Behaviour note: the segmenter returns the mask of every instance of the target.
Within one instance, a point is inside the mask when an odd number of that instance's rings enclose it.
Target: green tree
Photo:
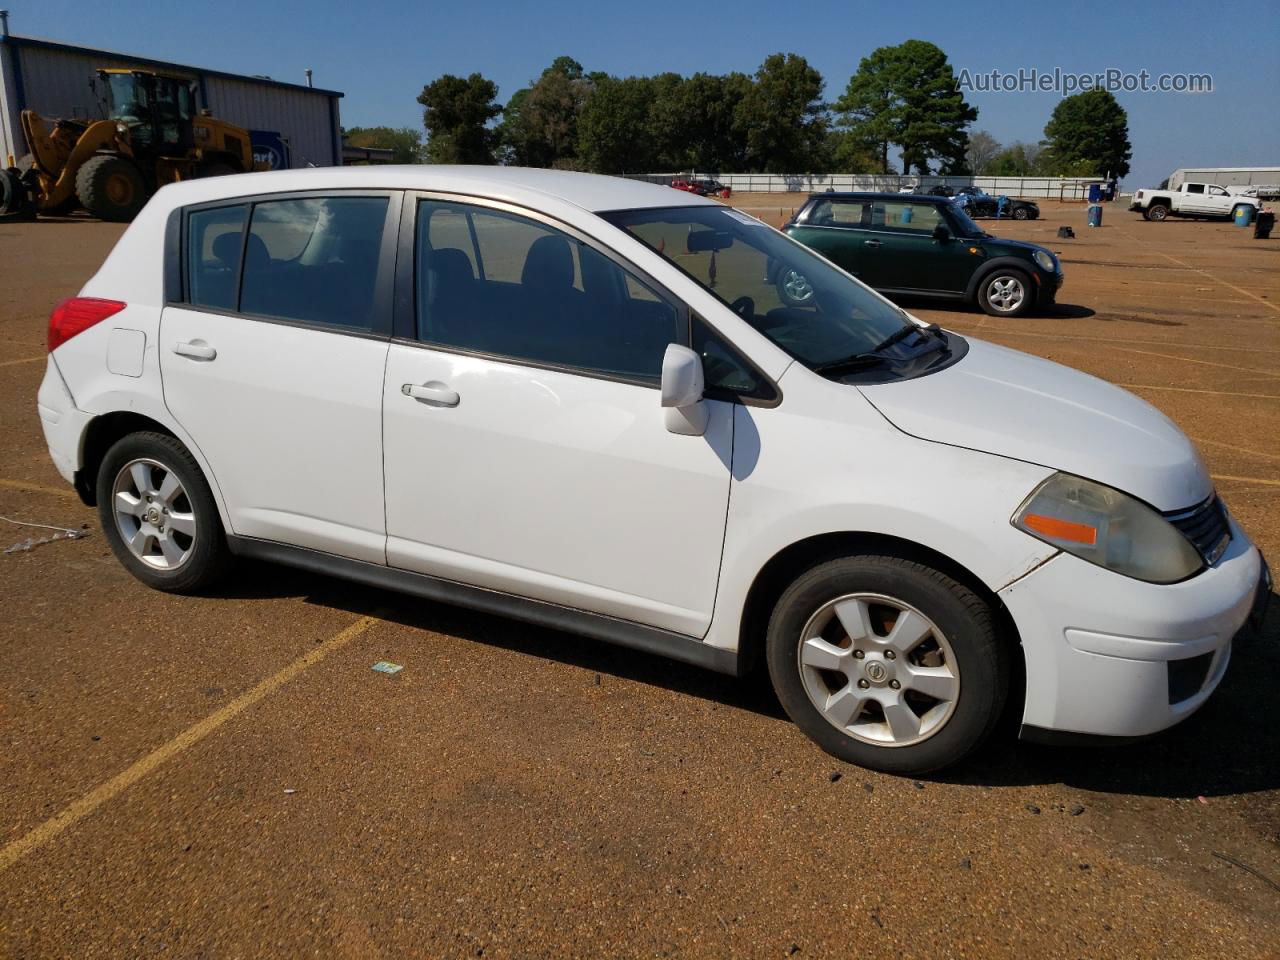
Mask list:
[[[349,145],[357,147],[390,149],[394,151],[393,162],[400,164],[423,163],[422,133],[412,128],[394,128],[383,126],[375,127],[354,127],[344,130],[344,139]]]
[[[577,125],[579,114],[593,83],[593,78],[585,75],[581,64],[569,57],[563,56],[555,59],[530,86],[516,92],[505,109],[504,121],[497,133],[505,161],[520,165],[542,167],[573,167],[578,165],[576,156],[578,143]]]
[[[425,87],[417,99],[424,107],[424,123],[427,133],[426,155],[428,162],[488,164],[494,162],[495,133],[487,124],[501,113],[501,108],[495,101],[498,90],[497,86],[477,72],[464,79],[450,74],[444,75]]]
[[[972,174],[981,175],[987,172],[990,165],[1003,150],[1002,146],[996,138],[986,131],[976,131],[970,136],[968,150],[966,156],[967,165]]]
[[[646,132],[654,84],[652,78],[600,76],[596,78],[586,96],[577,120],[577,157],[584,168],[595,172],[612,173],[648,171],[655,168],[654,151],[656,146]]]
[[[1064,98],[1057,104],[1044,131],[1053,168],[1059,175],[1124,177],[1130,170],[1131,146],[1128,134],[1127,114],[1110,91],[1094,89]]]
[[[841,126],[863,141],[876,145],[882,172],[890,172],[889,147],[896,144],[902,155],[902,173],[928,173],[930,162],[937,161],[943,172],[958,172],[966,168],[966,155],[969,145],[966,127],[977,118],[977,110],[966,102],[957,85],[954,72],[943,51],[930,42],[912,39],[893,47],[880,47],[862,60],[841,98],[835,104]]]
[[[745,133],[748,165],[752,169],[776,173],[825,172],[828,159],[825,141],[829,124],[825,107],[821,99],[824,83],[820,73],[800,55],[778,53],[767,57],[755,75],[754,82],[737,107],[735,117],[739,129]]]

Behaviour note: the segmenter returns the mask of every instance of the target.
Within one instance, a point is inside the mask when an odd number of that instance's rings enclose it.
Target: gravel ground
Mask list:
[[[255,956],[428,957],[1234,957],[1275,956],[1280,937],[1280,732],[1271,710],[1280,658],[1280,613],[1262,638],[1239,647],[1220,693],[1190,722],[1146,744],[1097,751],[1023,747],[1006,731],[971,764],[940,779],[913,781],[864,772],[826,757],[789,724],[760,678],[738,681],[551,631],[266,566],[248,565],[216,596],[179,599],[143,589],[112,558],[93,515],[65,487],[47,460],[34,408],[49,305],[79,289],[120,233],[120,227],[77,219],[0,227],[0,515],[87,529],[90,536],[0,558],[0,957]],[[1280,245],[1222,223],[1147,223],[1113,206],[1100,230],[1085,230],[1082,206],[1045,204],[1045,220],[990,228],[1059,251],[1068,277],[1054,314],[1007,321],[911,302],[912,311],[962,332],[1051,358],[1124,385],[1160,407],[1197,440],[1229,506],[1273,559],[1280,551]],[[776,223],[800,198],[745,195],[734,202]],[[369,670],[384,658],[406,666],[393,678]],[[0,522],[5,547],[29,532]],[[1056,240],[1060,223],[1076,226],[1076,240]]]

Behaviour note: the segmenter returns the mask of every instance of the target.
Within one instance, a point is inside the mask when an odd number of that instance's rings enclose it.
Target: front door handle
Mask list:
[[[439,381],[429,381],[424,384],[417,384],[407,383],[402,385],[402,394],[428,405],[440,407],[455,407],[459,404],[460,398],[458,393]]]
[[[174,345],[173,352],[179,355],[199,360],[208,361],[214,360],[217,355],[216,349],[202,340],[198,340],[179,342]]]
[[[873,239],[864,240],[864,245],[870,247],[877,247],[881,246],[881,241]]]

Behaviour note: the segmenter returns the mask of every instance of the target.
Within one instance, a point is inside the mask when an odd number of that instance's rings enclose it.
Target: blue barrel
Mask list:
[[[913,214],[911,205],[908,204],[903,206],[899,221],[903,224],[911,223]]]
[[[1234,224],[1238,227],[1249,227],[1253,221],[1254,207],[1242,204],[1235,209],[1234,218]]]
[[[1088,192],[1088,202],[1092,204],[1096,204],[1100,202],[1102,198],[1102,189],[1101,184],[1094,183],[1089,185]]]
[[[1100,227],[1102,224],[1102,219],[1103,207],[1099,204],[1090,204],[1087,210],[1087,223],[1089,227]]]

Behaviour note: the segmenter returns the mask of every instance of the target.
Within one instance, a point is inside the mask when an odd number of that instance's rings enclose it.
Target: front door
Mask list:
[[[194,209],[186,213],[183,303],[164,307],[159,345],[165,404],[206,458],[229,513],[231,533],[308,547],[371,562],[385,563],[381,420],[383,374],[388,350],[390,297],[399,193],[283,198]]]
[[[960,293],[965,290],[974,257],[967,253],[968,244],[954,237],[945,241],[934,237],[934,230],[939,226],[951,228],[935,204],[918,202],[878,201],[871,205],[878,258],[877,287],[933,293]]]
[[[714,603],[730,484],[733,404],[712,400],[710,425],[703,437],[678,436],[665,429],[657,384],[667,344],[688,341],[685,310],[655,285],[579,237],[526,212],[497,205],[422,198],[406,221],[399,286],[409,319],[389,349],[384,395],[387,555],[392,566],[656,626],[696,637],[706,633]]]

